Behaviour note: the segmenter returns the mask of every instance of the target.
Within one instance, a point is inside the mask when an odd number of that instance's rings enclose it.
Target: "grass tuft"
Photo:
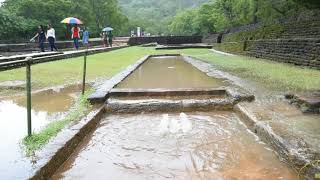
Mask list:
[[[83,95],[78,99],[73,109],[68,113],[66,117],[60,120],[55,121],[47,125],[44,129],[37,133],[35,133],[30,136],[28,136],[23,139],[23,143],[25,146],[27,155],[30,155],[34,153],[34,151],[41,149],[51,138],[56,136],[63,128],[71,122],[80,118],[85,115],[92,106],[91,105],[87,100],[88,96],[93,92],[90,90]]]

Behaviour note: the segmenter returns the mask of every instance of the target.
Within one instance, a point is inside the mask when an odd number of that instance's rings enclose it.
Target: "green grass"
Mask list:
[[[183,53],[197,57],[211,63],[220,69],[249,80],[256,82],[265,87],[286,91],[288,90],[293,91],[297,90],[302,91],[310,91],[319,89],[320,85],[320,71],[316,70],[302,68],[286,64],[279,63],[266,60],[242,56],[226,56],[214,53],[206,49],[163,50],[156,50],[151,47],[130,47],[127,48],[99,54],[88,56],[87,73],[87,77],[88,81],[92,81],[98,78],[109,78],[126,68],[128,65],[132,64],[142,57],[149,54],[174,53]],[[47,87],[66,84],[71,84],[81,80],[83,61],[83,57],[41,64],[32,66],[32,75],[33,89],[37,89]],[[25,80],[25,68],[21,68],[0,73],[0,81],[19,80]]]
[[[49,123],[44,129],[37,133],[34,133],[30,136],[25,137],[23,141],[24,146],[25,144],[27,154],[30,155],[35,151],[42,148],[50,139],[51,138],[57,135],[66,125],[75,120],[79,119],[85,115],[91,108],[91,104],[89,103],[87,99],[88,95],[92,93],[92,90],[89,90],[82,96],[78,99],[76,103],[74,108],[69,112],[65,118]]]
[[[189,53],[195,57],[202,59],[214,65],[219,69],[229,72],[232,74],[254,82],[260,85],[273,90],[288,91],[310,91],[319,90],[320,86],[320,71],[307,68],[303,68],[287,64],[275,62],[268,60],[259,59],[250,57],[242,56],[227,56],[211,52],[207,50],[198,50],[197,52],[193,52]]]
[[[87,80],[91,81],[97,78],[109,78],[126,68],[128,65],[132,64],[142,57],[148,54],[161,53],[161,51],[157,51],[152,48],[128,47],[130,48],[121,49],[109,52],[92,55],[88,56],[87,67]],[[82,80],[83,62],[83,57],[78,57],[65,60],[51,62],[32,66],[32,86],[33,90],[48,87],[57,86],[55,85],[71,84]],[[0,82],[6,81],[17,80],[25,81],[25,68],[18,68],[20,69],[9,70],[11,71],[0,72]]]

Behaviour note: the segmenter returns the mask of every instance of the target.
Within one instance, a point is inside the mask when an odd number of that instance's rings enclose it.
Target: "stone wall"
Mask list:
[[[214,47],[219,50],[233,53],[250,55],[258,58],[262,58],[274,60],[280,62],[288,63],[301,66],[304,66],[316,69],[320,69],[320,19],[312,19],[314,20],[281,23],[265,26],[267,25],[248,25],[241,28],[233,29],[231,33],[223,34],[222,42],[221,44],[217,42],[216,35],[211,35],[211,43],[214,43]],[[203,41],[209,41],[208,39]]]
[[[232,53],[240,54],[244,54],[245,47],[244,46],[245,43],[243,42],[227,42],[223,43],[218,43],[214,44],[214,49],[221,51]]]
[[[233,42],[249,40],[270,39],[281,39],[304,38],[320,38],[320,20],[313,20],[311,21],[288,22],[282,23],[278,23],[270,25],[261,25],[243,26],[243,28],[239,28],[228,33],[223,35],[222,42]]]
[[[305,66],[313,68],[320,70],[320,38],[318,39],[281,39],[267,40],[247,41],[247,44],[245,50],[248,55],[260,58],[264,58],[286,63],[290,63],[296,65]]]
[[[37,51],[39,50],[38,45],[37,43],[21,43],[17,44],[0,44],[0,54],[3,52],[20,52],[33,51]],[[73,48],[74,46],[73,41],[57,41],[55,44],[58,49],[64,49]],[[98,39],[93,39],[95,40],[90,40],[90,46],[102,46],[103,44],[102,40]],[[115,38],[114,43],[115,44],[124,44],[128,42],[128,38]],[[47,48],[49,47],[49,43],[45,43],[45,47]],[[80,46],[84,46],[83,45],[80,41]]]
[[[203,37],[202,42],[205,43],[211,44],[216,43],[221,43],[222,38],[223,34],[221,33],[218,33],[214,34],[208,34],[207,36]]]
[[[202,36],[160,36],[156,37],[131,37],[128,42],[128,45],[139,45],[151,43],[166,44],[182,44],[197,43],[201,43],[202,41]]]

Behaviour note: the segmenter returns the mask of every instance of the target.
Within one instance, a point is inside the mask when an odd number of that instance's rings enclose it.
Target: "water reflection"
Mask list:
[[[227,84],[223,80],[207,76],[207,75],[183,60],[183,57],[177,56],[167,56],[163,57],[154,57],[149,59],[122,82],[116,88],[169,88],[207,88],[220,87]]]
[[[25,179],[32,168],[32,164],[29,158],[25,157],[25,155],[21,141],[27,134],[27,122],[26,97],[22,95],[23,96],[8,97],[4,99],[0,100],[0,136],[1,142],[0,149],[2,149],[0,156],[0,175],[1,179]],[[37,93],[32,95],[32,128],[33,132],[38,132],[49,123],[55,120],[62,119],[70,108],[74,103],[75,99],[78,95],[81,88],[78,86],[69,86],[71,87],[52,89]]]

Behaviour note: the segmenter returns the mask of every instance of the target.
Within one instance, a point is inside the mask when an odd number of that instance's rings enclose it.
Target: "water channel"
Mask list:
[[[164,112],[146,113],[142,111],[132,114],[122,113],[106,114],[95,131],[87,137],[84,141],[54,175],[52,179],[186,179],[298,179],[297,175],[284,163],[279,160],[275,153],[256,136],[248,130],[239,117],[233,111],[189,112]],[[115,88],[126,89],[154,89],[161,88],[168,89],[191,88],[220,88],[229,84],[222,79],[214,78],[208,76],[184,61],[182,57],[155,57],[148,60]],[[125,97],[118,100],[127,101],[138,97]],[[162,97],[144,97],[149,99]]]

